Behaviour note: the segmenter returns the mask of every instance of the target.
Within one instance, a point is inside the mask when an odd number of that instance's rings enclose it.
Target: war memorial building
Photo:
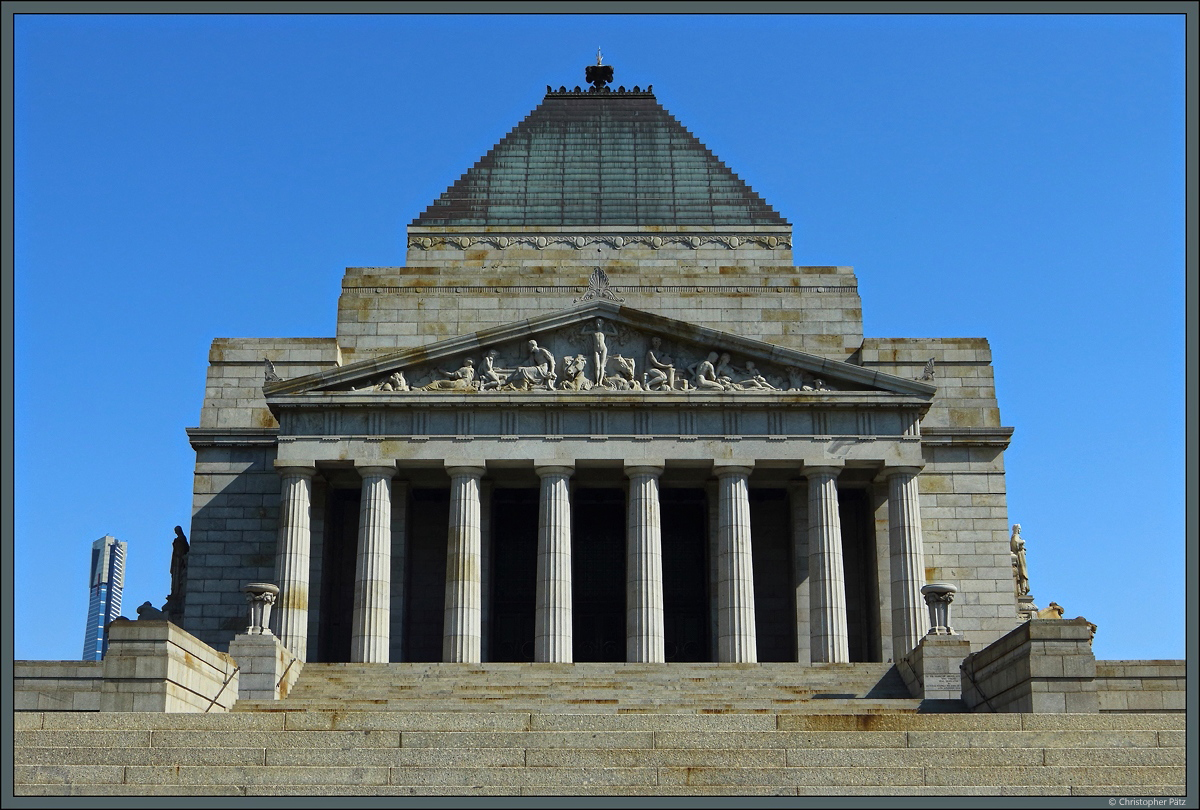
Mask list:
[[[1013,430],[1001,424],[986,340],[864,338],[856,278],[851,268],[794,266],[792,226],[661,106],[649,88],[586,90],[558,88],[410,224],[405,267],[349,268],[343,280],[335,338],[214,340],[200,425],[187,431],[198,456],[184,629],[220,647],[245,627],[244,582],[278,582],[277,635],[307,661],[570,661],[883,662],[910,651],[929,627],[921,586],[941,579],[959,586],[955,628],[983,647],[1018,624],[1005,501],[1003,454]]]
[[[168,604],[113,623],[104,662],[17,662],[17,792],[24,794],[184,794],[925,794],[1184,795],[1184,662],[1095,661],[1088,620],[1048,617],[1034,606],[1018,528],[1009,533],[1003,455],[1014,431],[1000,420],[986,339],[864,337],[856,276],[850,267],[796,266],[792,226],[641,87],[613,87],[611,66],[588,67],[588,87],[548,89],[541,103],[408,225],[405,265],[346,269],[334,337],[214,340],[199,425],[186,431],[197,456],[189,538],[178,527]]]

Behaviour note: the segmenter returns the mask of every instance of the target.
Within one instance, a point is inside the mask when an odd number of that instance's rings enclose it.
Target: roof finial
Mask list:
[[[602,53],[598,47],[597,54],[597,61],[596,65],[590,65],[585,68],[585,80],[592,85],[588,92],[607,91],[606,84],[613,81],[613,67],[610,65],[602,65]]]

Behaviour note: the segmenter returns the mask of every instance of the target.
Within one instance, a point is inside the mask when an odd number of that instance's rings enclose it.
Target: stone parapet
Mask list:
[[[1086,619],[1064,620],[1046,620],[1035,619],[1025,623],[963,661],[963,699],[970,711],[985,712],[1089,713],[1099,712],[1096,681],[1097,664],[1091,649],[1091,630]]]
[[[1186,711],[1186,660],[1097,660],[1096,665],[1096,687],[1100,712],[1146,713],[1181,712]]]
[[[117,619],[109,626],[109,647],[102,665],[103,679],[99,709],[104,712],[220,712],[229,710],[238,697],[238,672],[236,662],[228,655],[218,651],[167,621],[136,621]]]
[[[102,661],[15,661],[13,669],[13,708],[17,711],[100,711],[100,695],[103,678]]]

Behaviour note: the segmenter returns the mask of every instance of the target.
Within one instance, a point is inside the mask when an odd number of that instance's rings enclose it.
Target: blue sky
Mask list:
[[[109,532],[130,544],[124,613],[167,596],[172,527],[190,522],[193,454],[183,430],[199,421],[208,346],[214,337],[332,336],[343,268],[403,264],[405,225],[541,101],[546,85],[583,84],[583,69],[601,45],[620,85],[653,84],[658,100],[794,225],[797,265],[853,265],[859,278],[866,335],[877,337],[986,337],[991,341],[1002,423],[1016,428],[1006,459],[1010,522],[1023,524],[1034,596],[1098,623],[1098,658],[1185,657],[1185,447],[1184,22],[1182,15],[412,16],[26,15],[15,19],[15,427],[13,616],[17,659],[72,659],[82,654],[90,542]]]

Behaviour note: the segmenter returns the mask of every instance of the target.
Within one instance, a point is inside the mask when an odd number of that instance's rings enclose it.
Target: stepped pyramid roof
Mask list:
[[[600,85],[584,90],[550,89],[541,103],[412,222],[412,226],[466,228],[498,226],[595,227],[687,226],[716,227],[789,226],[788,222],[659,104],[650,89],[614,90]]]

